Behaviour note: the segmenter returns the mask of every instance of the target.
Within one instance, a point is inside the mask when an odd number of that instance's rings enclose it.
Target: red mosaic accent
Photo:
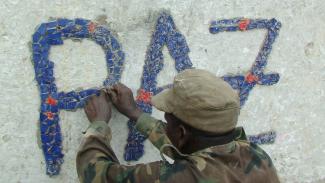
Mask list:
[[[95,24],[97,23],[91,22],[90,23],[88,26],[88,30],[91,34],[92,33],[95,31],[97,25]]]
[[[241,31],[245,31],[246,30],[248,25],[249,25],[250,21],[249,19],[244,19],[240,21],[239,24],[239,28]]]
[[[247,76],[246,74],[245,81],[249,83],[257,82],[259,79],[258,77],[251,73],[250,72]]]
[[[53,120],[54,118],[54,113],[50,112],[46,112],[45,115],[46,115],[48,119]]]
[[[139,92],[138,96],[136,98],[137,100],[142,101],[146,103],[150,103],[152,95],[153,95],[152,92],[148,92],[143,89],[140,89]]]
[[[57,103],[58,103],[56,99],[55,99],[50,96],[46,99],[46,103],[52,106],[57,105]]]

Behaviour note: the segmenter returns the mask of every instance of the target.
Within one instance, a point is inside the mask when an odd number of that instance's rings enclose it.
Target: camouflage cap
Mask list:
[[[204,131],[220,134],[227,132],[235,128],[238,119],[240,108],[239,97],[235,90],[232,89],[231,86],[220,78],[207,71],[198,69],[188,69],[178,74],[174,79],[173,87],[162,92],[152,98],[152,105],[162,111],[173,114],[187,124],[194,128]]]

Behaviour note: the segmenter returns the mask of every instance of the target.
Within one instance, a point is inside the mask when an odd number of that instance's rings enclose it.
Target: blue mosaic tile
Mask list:
[[[251,135],[247,136],[248,140],[251,142],[259,145],[264,144],[271,144],[275,142],[276,136],[276,132],[274,131],[271,131],[263,133],[256,135]]]
[[[56,87],[54,75],[53,76],[54,63],[48,59],[50,49],[51,45],[62,45],[64,40],[70,38],[86,38],[94,41],[101,45],[107,54],[115,54],[119,56],[113,58],[107,57],[106,60],[109,73],[108,77],[103,83],[105,86],[113,84],[120,80],[121,73],[123,69],[124,58],[124,54],[117,40],[111,35],[109,30],[103,26],[99,25],[88,20],[79,18],[74,20],[64,19],[60,18],[50,22],[41,24],[32,36],[33,61],[35,73],[35,78],[39,86],[41,99],[40,114],[40,126],[42,147],[46,162],[46,173],[51,176],[59,173],[61,164],[63,163],[62,144],[62,137],[59,122],[59,110],[74,110],[83,107],[87,98],[92,95],[99,94],[99,89],[89,89],[80,91],[62,92],[58,92]],[[110,72],[109,68],[113,68],[114,72]]]

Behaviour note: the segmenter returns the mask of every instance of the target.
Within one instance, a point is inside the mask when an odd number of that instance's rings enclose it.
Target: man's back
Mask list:
[[[174,182],[197,183],[209,183],[220,182],[224,183],[231,182],[279,182],[275,169],[270,158],[261,148],[242,139],[242,134],[229,143],[212,147],[187,155],[178,154],[170,148],[166,148],[171,144],[165,132],[165,123],[157,120],[144,113],[139,119],[136,126],[139,131],[144,135],[160,150],[174,158],[174,163],[170,164],[166,161],[159,161],[146,164],[141,164],[130,166],[120,165],[109,143],[111,136],[110,128],[103,122],[94,122],[87,131],[77,158],[77,164],[78,174],[81,182],[90,182],[94,183],[105,182],[112,182],[119,183],[123,182],[130,183],[163,182],[170,183]]]
[[[187,160],[179,160],[175,161],[174,165],[171,165],[171,174],[165,182],[185,182],[189,183],[200,182],[205,183],[220,182],[224,183],[243,182],[279,182],[277,175],[270,158],[262,149],[255,145],[242,141],[234,141],[230,143],[209,148],[190,155]],[[172,168],[173,166],[178,168]]]

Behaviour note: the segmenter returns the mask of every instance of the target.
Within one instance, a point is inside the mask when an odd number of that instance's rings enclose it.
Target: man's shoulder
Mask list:
[[[266,169],[264,170],[272,169],[274,168],[273,163],[270,157],[262,148],[257,145],[253,143],[245,143],[239,142],[240,151],[241,151],[242,158],[246,160],[247,164],[247,165],[245,169],[245,174],[249,174],[253,169]]]
[[[222,180],[252,180],[254,179],[259,180],[263,177],[270,180],[276,180],[273,182],[278,182],[278,178],[272,161],[269,155],[261,148],[257,145],[244,140],[234,141],[230,143],[219,146],[212,147],[207,149],[196,156],[192,158],[197,171],[201,171],[199,172],[206,177],[211,177],[218,178]]]

